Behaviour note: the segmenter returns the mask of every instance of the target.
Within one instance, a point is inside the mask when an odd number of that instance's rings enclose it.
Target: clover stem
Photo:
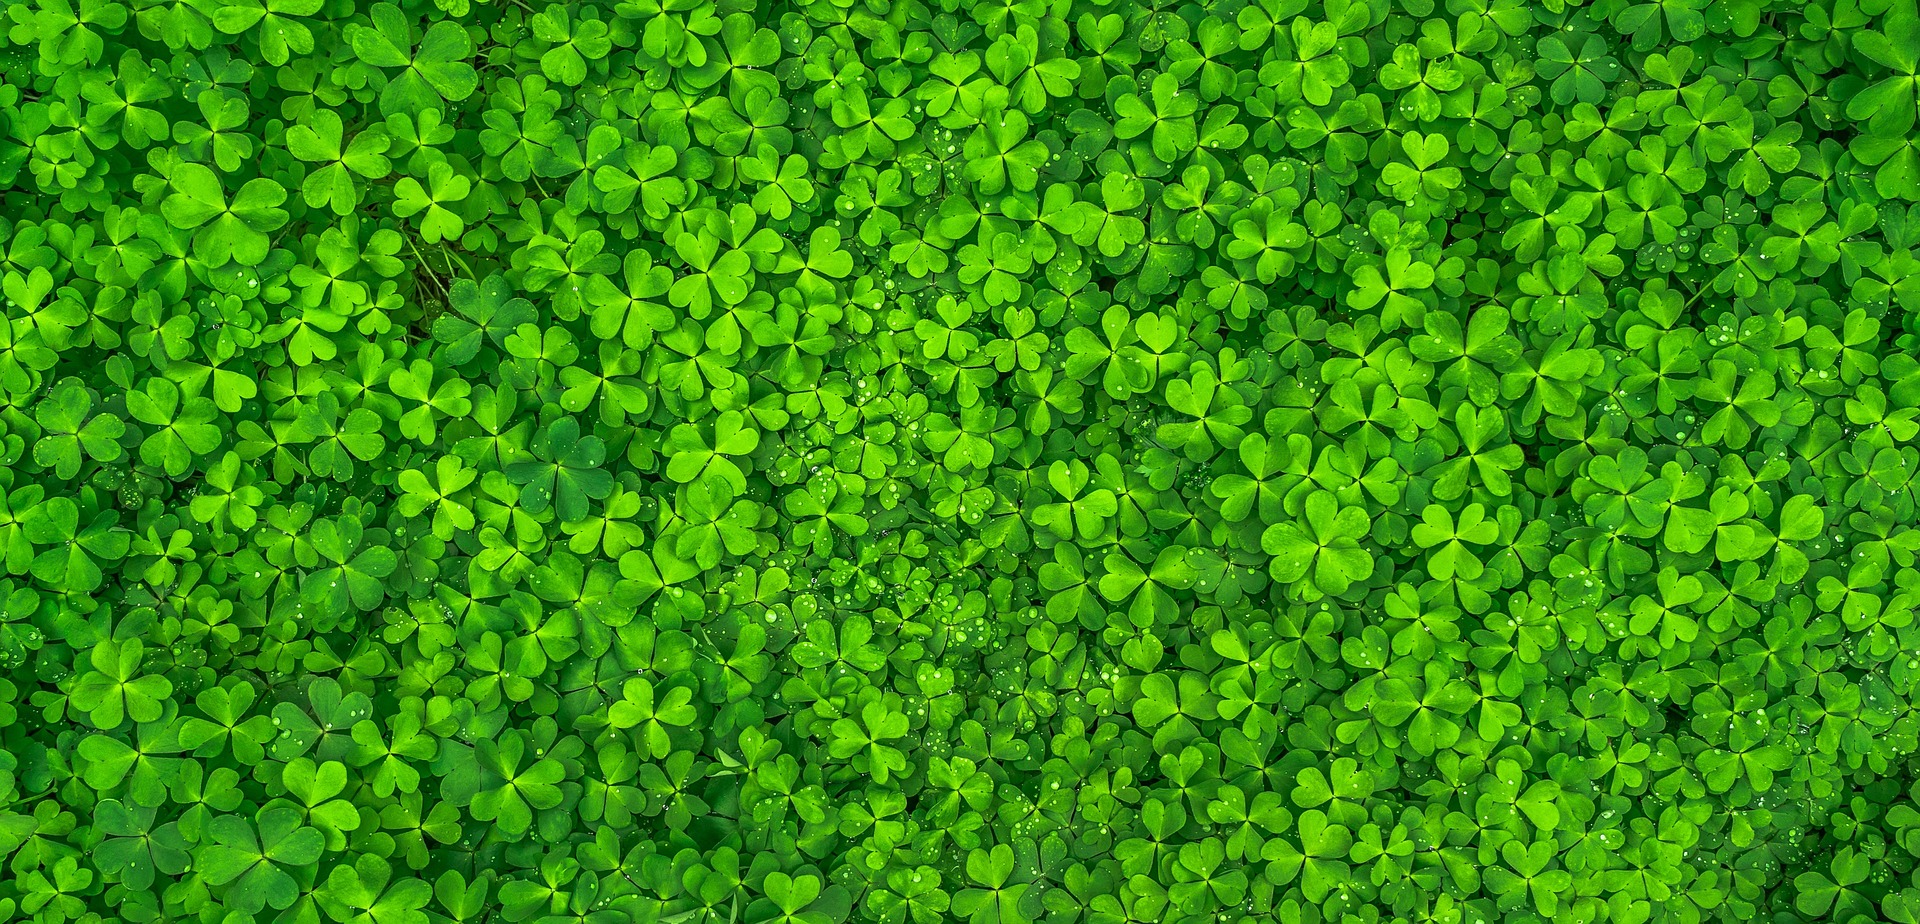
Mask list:
[[[430,265],[426,259],[420,252],[410,236],[405,237],[409,249],[413,252],[421,267],[427,270],[427,277],[434,283],[434,287],[440,291],[443,299],[450,297],[450,293],[432,272]]]
[[[469,277],[474,275],[471,267],[467,265],[463,258],[457,257],[451,249],[443,246],[442,251],[442,255],[447,265],[450,278],[456,275],[454,265],[455,259],[459,261],[461,268],[465,269]]]

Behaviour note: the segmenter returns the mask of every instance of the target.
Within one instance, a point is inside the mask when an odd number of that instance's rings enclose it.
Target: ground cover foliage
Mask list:
[[[0,920],[317,924],[903,923],[1896,921],[1920,919],[1915,492],[1920,396],[1920,19],[1911,0],[1250,0],[1204,4],[1083,0],[622,0],[7,0],[0,28]]]

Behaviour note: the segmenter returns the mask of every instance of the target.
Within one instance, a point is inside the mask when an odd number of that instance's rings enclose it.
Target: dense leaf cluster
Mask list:
[[[4,0],[0,48],[0,921],[228,924],[905,924],[1918,921],[1920,574],[1920,18],[1913,0],[585,0]]]

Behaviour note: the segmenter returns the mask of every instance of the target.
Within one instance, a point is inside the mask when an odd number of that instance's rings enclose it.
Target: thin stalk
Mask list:
[[[409,235],[405,239],[410,250],[414,253],[419,266],[426,269],[428,278],[433,281],[435,288],[440,292],[443,299],[450,297],[450,293],[431,271],[430,264],[417,248]]]

